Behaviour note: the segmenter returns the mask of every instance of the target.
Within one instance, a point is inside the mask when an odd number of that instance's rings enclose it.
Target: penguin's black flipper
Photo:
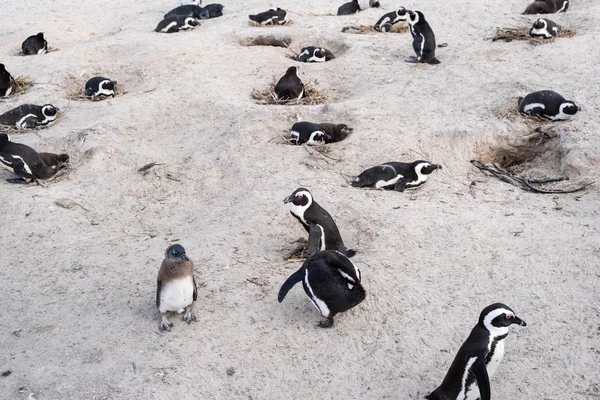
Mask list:
[[[193,300],[196,301],[197,299],[197,285],[195,281],[195,277],[193,277]]]
[[[395,183],[394,188],[395,191],[404,192],[406,185],[408,182],[408,180],[406,179],[400,179]]]
[[[7,181],[7,182],[15,184],[28,184],[29,182],[24,178],[9,178],[5,180]]]
[[[491,392],[489,378],[485,361],[485,355],[481,354],[477,359],[472,366],[472,370],[476,377],[480,393],[480,400],[491,400]]]
[[[360,273],[357,270],[351,261],[347,257],[341,256],[336,252],[321,252],[321,257],[326,260],[329,265],[334,268],[351,284],[355,285],[361,281]]]
[[[11,160],[11,161],[13,172],[26,181],[24,182],[27,183],[31,180],[36,179],[36,177],[28,172],[25,168],[25,165],[23,161],[15,158]],[[12,182],[10,181],[8,182],[15,183],[22,183],[17,181]]]
[[[282,286],[279,292],[278,297],[278,301],[281,303],[291,288],[297,283],[303,280],[304,276],[304,264],[302,267],[288,278]]]
[[[157,280],[157,284],[156,299],[156,307],[159,308],[160,306],[160,294],[161,290],[162,282],[161,280]]]
[[[308,250],[308,255],[310,256],[317,252],[321,250],[322,237],[323,233],[322,228],[317,224],[310,224],[309,227]]]

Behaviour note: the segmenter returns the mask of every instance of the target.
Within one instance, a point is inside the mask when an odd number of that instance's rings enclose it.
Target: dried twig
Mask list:
[[[530,36],[529,32],[531,28],[527,27],[523,28],[496,28],[496,34],[490,39],[493,41],[503,40],[507,42],[510,42],[514,40],[528,40],[534,44],[540,44],[546,42],[550,42],[552,39],[546,39],[535,37]],[[577,33],[573,30],[565,29],[567,30],[562,30],[555,36],[561,38],[566,38],[574,36]]]
[[[304,90],[305,95],[301,99],[285,100],[276,99],[274,94],[275,80],[274,78],[268,90],[260,90],[254,89],[252,96],[257,101],[262,104],[277,105],[309,105],[322,104],[327,102],[328,98],[327,96],[321,93],[315,88],[311,86],[311,82],[305,83]]]

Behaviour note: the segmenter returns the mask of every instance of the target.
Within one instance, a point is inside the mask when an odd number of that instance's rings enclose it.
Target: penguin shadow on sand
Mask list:
[[[123,85],[114,80],[108,75],[100,75],[100,74],[89,76],[85,71],[78,77],[71,75],[68,77],[64,86],[67,91],[67,99],[74,101],[92,101],[92,102],[105,100],[109,98],[116,98],[128,94]]]

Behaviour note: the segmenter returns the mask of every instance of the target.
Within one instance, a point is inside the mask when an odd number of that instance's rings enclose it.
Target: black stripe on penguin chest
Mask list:
[[[308,233],[310,233],[310,230],[308,224],[307,224],[298,216],[292,212],[290,210],[290,214],[300,222],[307,232]]]
[[[496,348],[498,343],[503,340],[509,335],[507,334],[496,337],[492,342],[490,348],[486,356],[486,365],[488,365],[492,359],[495,353]]]

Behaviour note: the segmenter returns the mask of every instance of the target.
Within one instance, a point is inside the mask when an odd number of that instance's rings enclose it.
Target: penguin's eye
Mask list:
[[[298,193],[297,195],[296,193],[296,197],[301,198],[304,196],[302,193]]]
[[[512,314],[506,314],[506,319],[510,319],[509,320],[514,318],[514,315]]]

